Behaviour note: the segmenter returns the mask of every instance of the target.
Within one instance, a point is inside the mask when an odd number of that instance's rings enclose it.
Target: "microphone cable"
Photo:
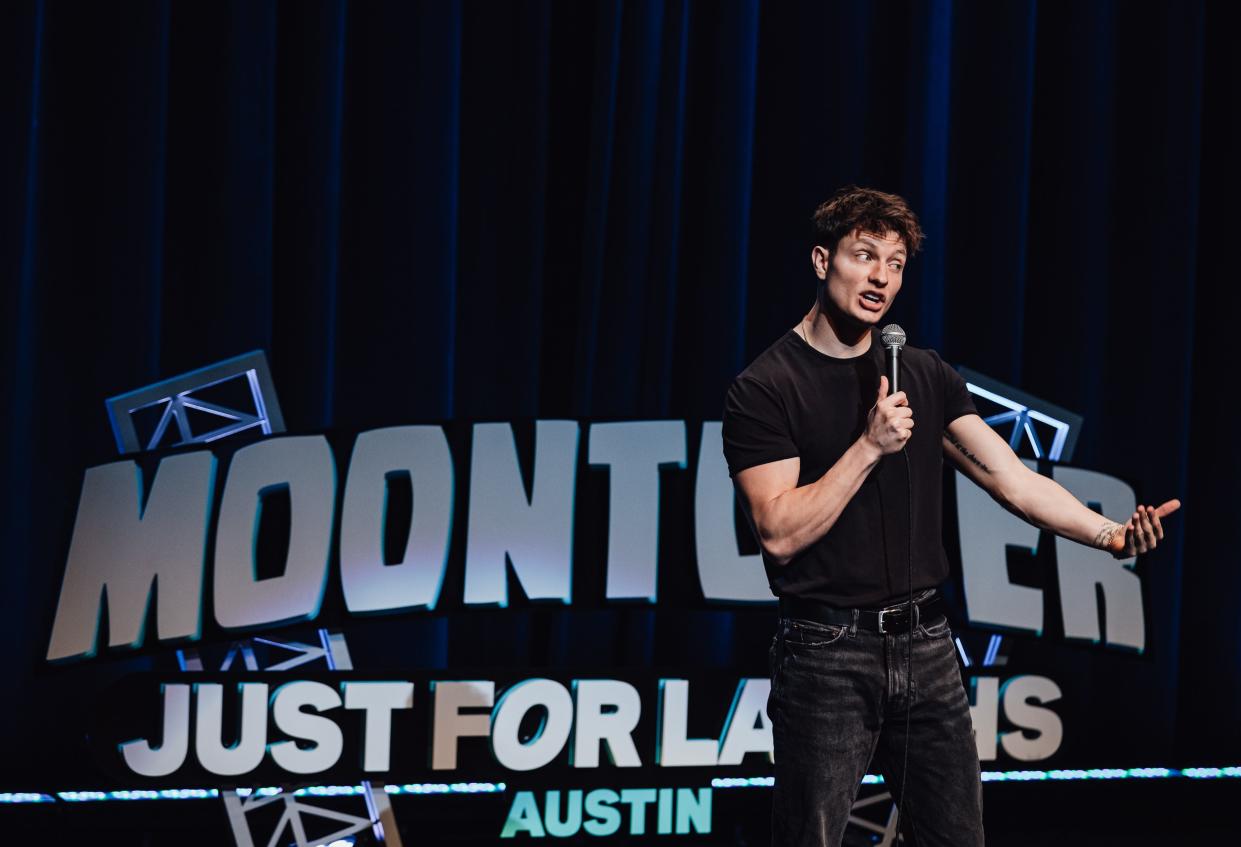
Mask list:
[[[908,764],[911,718],[911,708],[914,689],[912,675],[912,644],[915,621],[918,617],[913,602],[912,577],[913,519],[912,502],[912,467],[905,445],[901,451],[907,467],[908,511],[907,577],[909,628],[907,634],[906,670],[907,681],[905,732],[900,794],[897,811],[897,838],[901,838],[901,830],[904,825],[903,812]]]
[[[897,838],[901,837],[902,820],[907,776],[911,720],[911,708],[914,689],[912,675],[912,650],[915,621],[920,619],[915,606],[912,584],[912,550],[914,541],[913,526],[913,508],[912,465],[907,451],[908,440],[900,450],[905,460],[907,473],[908,501],[907,577],[909,628],[907,635],[906,666],[906,706],[904,747],[899,796],[897,803]],[[906,342],[906,334],[899,324],[892,323],[884,327],[880,335],[883,346],[888,349],[887,367],[891,392],[895,394],[899,390],[900,354]]]

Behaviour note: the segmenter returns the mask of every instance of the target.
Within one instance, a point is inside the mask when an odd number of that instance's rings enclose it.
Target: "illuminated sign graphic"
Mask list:
[[[570,837],[582,832],[595,836],[607,836],[619,833],[630,835],[709,834],[711,829],[712,788],[635,788],[616,790],[603,788],[585,792],[579,789],[546,791],[541,794],[524,790],[516,794],[500,835],[501,839],[522,835],[537,837]],[[648,828],[648,819],[654,815],[654,826]]]
[[[681,668],[640,671],[535,669],[365,672],[354,669],[345,634],[359,616],[467,614],[471,609],[651,607],[737,609],[773,604],[756,544],[738,510],[716,420],[418,422],[363,431],[287,434],[265,358],[260,351],[112,398],[107,403],[121,458],[85,470],[46,654],[49,663],[72,663],[115,651],[174,649],[183,674],[136,674],[103,693],[90,744],[104,772],[130,792],[64,792],[59,800],[222,797],[238,844],[250,837],[248,817],[283,803],[282,820],[324,813],[313,798],[348,795],[365,799],[366,813],[338,811],[336,836],[347,838],[373,825],[399,846],[388,794],[508,792],[497,838],[708,835],[717,788],[771,785],[772,741],[767,678]],[[962,610],[972,628],[957,633],[980,762],[1056,760],[1072,722],[1072,695],[1046,674],[999,673],[1017,633],[1141,651],[1147,646],[1141,581],[1128,561],[1044,535],[1005,511],[963,475],[954,476]],[[1105,514],[1128,514],[1136,501],[1130,485],[1109,475],[1069,466],[1082,418],[962,368],[980,413],[1031,466]],[[1076,771],[989,771],[987,779],[1058,779]],[[310,779],[362,784],[296,788]],[[861,804],[891,804],[883,793],[861,799]],[[873,832],[893,834],[892,815]],[[193,783],[232,788],[177,789]]]
[[[765,677],[731,678],[719,675],[690,678],[481,678],[465,680],[365,678],[354,672],[312,679],[254,674],[195,674],[192,682],[144,674],[128,688],[103,699],[107,710],[96,731],[101,759],[117,774],[148,779],[241,778],[249,782],[359,773],[375,779],[421,777],[549,781],[566,774],[651,773],[653,768],[679,774],[697,768],[709,780],[711,770],[747,768],[762,774],[772,760],[771,722],[765,709],[771,683]],[[994,761],[1001,750],[1017,761],[1040,761],[1054,756],[1064,735],[1061,717],[1049,706],[1062,698],[1061,688],[1052,680],[1035,674],[1009,677],[979,676],[971,678],[971,711],[980,761]],[[1000,730],[1001,715],[1012,729]],[[730,703],[723,695],[732,686]]]
[[[771,724],[766,712],[770,680],[716,674],[695,680],[642,675],[629,678],[577,678],[375,679],[348,672],[311,679],[262,674],[194,674],[191,678],[136,674],[108,695],[94,732],[99,758],[109,769],[128,778],[242,778],[245,782],[295,780],[311,775],[363,773],[369,778],[418,774],[437,780],[467,774],[474,779],[490,776],[506,781],[535,778],[541,783],[568,774],[640,772],[650,779],[652,768],[682,775],[689,769],[746,768],[764,772],[772,756]],[[705,715],[714,715],[712,733],[698,737],[694,731]]]
[[[699,603],[773,603],[757,553],[741,549],[732,489],[719,447],[719,423],[706,422],[695,428],[699,447],[696,467],[682,470],[689,424],[680,420],[595,423],[536,421],[527,463],[518,454],[515,425],[494,423],[404,426],[372,430],[355,436],[274,436],[232,451],[220,447],[167,455],[151,470],[130,459],[93,467],[86,472],[47,654],[49,662],[95,656],[103,607],[108,611],[107,647],[134,648],[145,644],[151,599],[156,599],[155,640],[171,643],[200,640],[206,623],[217,636],[318,619],[334,562],[339,569],[343,605],[350,615],[509,605],[514,582],[528,601],[561,603],[659,602],[659,550],[665,531],[684,537],[686,572],[694,574]],[[956,494],[966,606],[971,623],[1041,634],[1045,617],[1042,589],[1013,583],[1002,564],[1011,549],[1032,556],[1038,551],[1039,531],[1008,513],[960,474]],[[1141,650],[1146,645],[1141,586],[1131,560],[1117,561],[1105,553],[1056,538],[1055,568],[1066,637]],[[1137,502],[1129,484],[1100,472],[1056,465],[1050,475],[1083,500],[1110,514],[1129,514]],[[606,497],[606,555],[585,561],[575,557],[576,517],[599,501]],[[287,513],[287,545],[272,575],[261,575],[256,543],[270,505]],[[689,523],[661,527],[661,468],[694,475],[692,502],[666,504]],[[384,541],[397,516],[389,506],[402,479],[410,492],[403,549],[393,552]],[[593,472],[608,476],[608,487],[583,496],[577,482]],[[460,568],[462,593],[445,601],[442,590],[449,568]],[[600,587],[593,599],[574,591],[584,568]],[[215,616],[204,622],[203,605],[209,587]],[[463,518],[467,528],[454,546],[453,525]],[[468,498],[457,497],[457,480],[468,477]],[[1101,628],[1100,595],[1110,609]],[[450,437],[468,450],[451,450]]]

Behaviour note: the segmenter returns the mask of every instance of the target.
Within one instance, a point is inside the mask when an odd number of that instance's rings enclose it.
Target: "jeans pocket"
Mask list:
[[[785,639],[787,644],[791,647],[813,649],[826,647],[836,642],[848,632],[849,627],[842,625],[832,625],[798,619],[790,619],[787,625]]]
[[[936,639],[948,637],[952,634],[950,628],[947,618],[944,616],[926,623],[920,623],[917,630],[920,636],[926,639]]]

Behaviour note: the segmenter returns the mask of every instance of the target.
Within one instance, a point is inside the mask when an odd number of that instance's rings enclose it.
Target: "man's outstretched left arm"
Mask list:
[[[1126,558],[1153,550],[1164,536],[1161,519],[1180,508],[1180,500],[1170,500],[1157,507],[1142,505],[1121,524],[1091,510],[1056,482],[1029,469],[1002,438],[975,413],[956,418],[946,428],[943,439],[945,454],[953,464],[1007,509],[1033,525],[1086,545],[1108,551],[1118,558]]]

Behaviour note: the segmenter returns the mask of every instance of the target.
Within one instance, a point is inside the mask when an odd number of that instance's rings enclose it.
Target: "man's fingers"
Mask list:
[[[1141,554],[1147,552],[1147,546],[1145,532],[1143,526],[1143,517],[1141,511],[1134,512],[1133,521],[1135,528],[1134,534],[1135,548],[1137,553]]]
[[[1151,521],[1151,517],[1153,510],[1145,506],[1139,508],[1141,524],[1143,533],[1143,542],[1149,549],[1154,547],[1157,541],[1153,525]]]
[[[1173,513],[1180,508],[1181,502],[1175,498],[1167,501],[1158,507],[1139,505],[1128,521],[1124,524],[1125,532],[1124,556],[1128,556],[1144,554],[1156,548],[1165,535],[1160,518]]]
[[[881,375],[876,403],[885,398],[888,392],[888,381],[885,375]]]
[[[1163,534],[1158,517],[1153,507],[1147,507],[1145,512],[1149,538],[1149,545],[1152,549],[1156,547]]]
[[[1179,509],[1181,505],[1180,500],[1175,498],[1165,502],[1154,511],[1156,517],[1162,517],[1173,513]]]
[[[890,398],[893,404],[897,406],[907,406],[908,404],[906,392],[902,390],[892,394]]]
[[[1141,516],[1143,531],[1143,542],[1148,551],[1153,550],[1156,545],[1157,541],[1151,519],[1153,512],[1153,507],[1143,507],[1141,510]]]

